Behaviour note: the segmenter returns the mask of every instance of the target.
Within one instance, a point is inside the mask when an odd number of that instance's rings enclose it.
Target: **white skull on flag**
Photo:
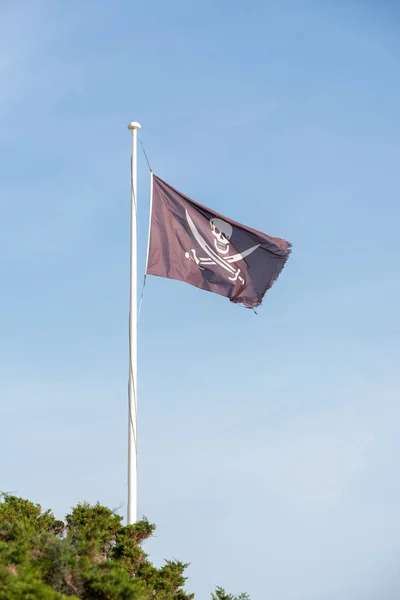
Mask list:
[[[218,253],[225,255],[229,252],[229,241],[232,235],[232,226],[224,221],[218,218],[212,218],[210,222],[212,234],[215,238],[214,245]]]

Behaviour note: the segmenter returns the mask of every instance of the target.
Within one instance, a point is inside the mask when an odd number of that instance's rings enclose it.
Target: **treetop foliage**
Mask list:
[[[110,509],[99,504],[92,506],[86,503],[79,504],[65,517],[65,522],[57,520],[50,510],[43,511],[40,505],[8,494],[3,494],[0,504],[0,600],[193,600],[195,595],[184,591],[186,579],[184,573],[189,564],[174,560],[166,560],[163,566],[156,568],[149,560],[141,545],[155,532],[155,525],[144,519],[132,525],[122,525],[122,517]],[[250,600],[247,595],[233,596],[228,594],[221,588],[217,588],[211,600]]]

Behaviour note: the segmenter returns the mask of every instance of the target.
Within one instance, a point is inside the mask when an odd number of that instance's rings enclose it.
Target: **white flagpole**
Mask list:
[[[137,135],[142,126],[136,122],[131,122],[128,127],[132,132],[131,192],[131,233],[130,260],[130,303],[129,326],[129,378],[128,391],[129,413],[128,461],[128,502],[127,521],[129,525],[137,522]]]

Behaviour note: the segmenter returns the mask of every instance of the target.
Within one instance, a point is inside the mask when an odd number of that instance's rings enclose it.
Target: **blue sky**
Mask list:
[[[174,281],[148,278],[140,324],[139,389],[140,487],[139,512],[158,524],[157,537],[146,546],[157,564],[171,556],[190,562],[188,588],[204,599],[217,583],[236,593],[246,589],[254,600],[391,600],[398,597],[400,579],[397,570],[400,549],[399,418],[400,252],[398,248],[400,119],[399,39],[400,11],[395,2],[294,1],[276,2],[93,1],[63,3],[3,0],[0,6],[0,266],[3,285],[0,300],[0,488],[33,499],[62,517],[78,500],[98,501],[126,511],[127,381],[130,138],[127,122],[138,119],[153,171],[182,192],[232,218],[294,243],[291,259],[257,316],[220,298]],[[143,274],[147,236],[149,177],[142,155],[139,164],[139,263]]]

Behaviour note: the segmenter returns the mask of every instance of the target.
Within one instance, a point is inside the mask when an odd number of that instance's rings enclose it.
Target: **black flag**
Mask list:
[[[285,264],[290,253],[291,244],[283,239],[272,237],[233,221],[193,201],[153,174],[153,187],[151,221],[147,274],[184,281],[199,288],[225,296],[235,303],[241,303],[250,308],[259,306],[266,292],[277,279]]]

